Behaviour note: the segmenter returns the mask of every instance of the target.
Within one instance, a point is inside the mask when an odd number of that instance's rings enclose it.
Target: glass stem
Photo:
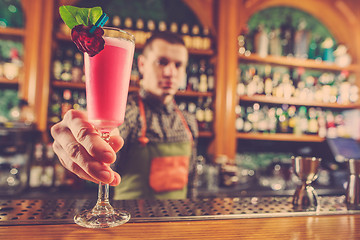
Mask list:
[[[95,212],[99,213],[104,212],[113,211],[113,209],[109,201],[109,184],[103,184],[100,182],[99,181],[98,192],[98,197],[97,202],[95,206],[92,211]],[[101,134],[102,139],[109,143],[110,137],[110,132],[108,131],[102,131]]]

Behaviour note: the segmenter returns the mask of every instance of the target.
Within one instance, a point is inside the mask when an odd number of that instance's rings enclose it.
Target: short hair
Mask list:
[[[152,35],[147,40],[144,45],[143,49],[143,53],[144,53],[148,50],[147,49],[151,48],[151,46],[154,40],[159,39],[161,39],[171,44],[179,44],[185,47],[186,47],[185,43],[182,37],[178,34],[168,31],[156,31],[152,33]]]

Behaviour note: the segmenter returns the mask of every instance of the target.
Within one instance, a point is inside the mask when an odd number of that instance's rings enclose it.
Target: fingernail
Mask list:
[[[110,172],[105,170],[99,172],[100,180],[105,181],[103,182],[108,182],[110,180],[111,176]]]

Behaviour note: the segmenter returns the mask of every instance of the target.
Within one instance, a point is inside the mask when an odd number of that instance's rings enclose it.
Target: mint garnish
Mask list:
[[[62,6],[59,8],[59,12],[61,17],[67,26],[71,29],[77,25],[85,25],[83,26],[95,25],[96,21],[102,16],[103,12],[101,8],[101,7],[86,8],[82,8],[71,6]]]

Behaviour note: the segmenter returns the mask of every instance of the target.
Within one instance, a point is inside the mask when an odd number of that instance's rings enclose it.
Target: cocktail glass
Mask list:
[[[84,53],[84,62],[86,82],[86,90],[88,119],[101,134],[101,137],[107,142],[109,142],[111,131],[123,123],[124,119],[131,70],[135,47],[134,36],[129,33],[117,28],[104,27],[104,34],[105,46],[103,50],[95,56],[91,57],[86,53]],[[81,212],[74,217],[75,223],[81,226],[89,228],[105,228],[117,226],[127,222],[130,218],[130,214],[122,210],[114,209],[109,202],[109,185],[99,182],[98,195],[97,203],[92,209]]]

